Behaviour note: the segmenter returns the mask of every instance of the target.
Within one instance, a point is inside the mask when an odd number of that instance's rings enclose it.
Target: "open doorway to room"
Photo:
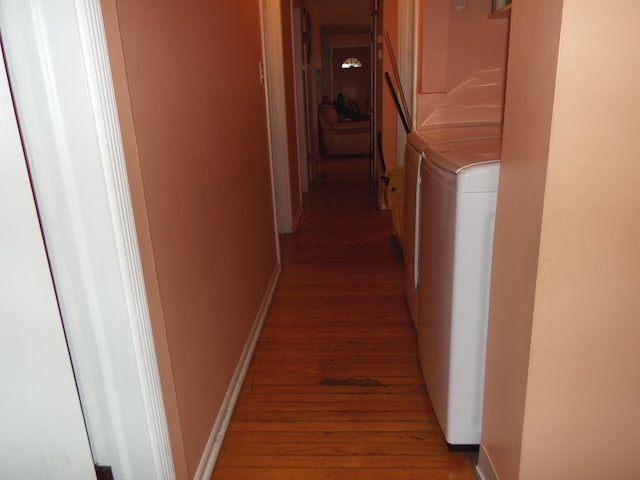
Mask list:
[[[311,38],[311,48],[315,47],[314,62],[307,67],[316,73],[313,77],[316,96],[312,100],[314,109],[312,130],[317,137],[317,149],[311,152],[312,162],[329,157],[356,156],[372,157],[372,118],[375,108],[373,84],[374,61],[372,38],[373,13],[371,0],[352,0],[348,1],[334,0],[300,0],[305,6],[310,25],[315,29]]]
[[[270,84],[284,75],[284,82],[268,95],[270,112],[282,109],[280,122],[272,122],[272,144],[284,147],[272,152],[276,193],[276,209],[278,216],[289,220],[279,225],[278,233],[291,233],[296,230],[302,210],[302,195],[314,181],[314,172],[322,159],[355,156],[368,158],[369,175],[372,185],[379,187],[380,177],[387,167],[401,166],[404,147],[403,131],[391,95],[384,85],[384,71],[391,71],[389,45],[396,49],[405,91],[411,92],[413,79],[413,48],[414,0],[281,0],[279,6],[263,0],[266,10],[279,9],[272,21],[266,21],[265,41],[272,54],[279,48],[283,55],[266,55],[267,77]],[[324,129],[333,124],[341,131],[327,141]],[[385,35],[391,38],[391,42],[384,42]],[[380,195],[378,201],[381,207],[384,203]],[[274,27],[282,30],[274,33]],[[336,133],[334,128],[328,133]]]

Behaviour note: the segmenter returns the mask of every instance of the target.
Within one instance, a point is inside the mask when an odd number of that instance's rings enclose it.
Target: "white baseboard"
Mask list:
[[[281,270],[281,266],[278,262],[275,268],[250,333],[228,389],[200,461],[199,465],[194,476],[194,480],[209,480],[211,476],[233,411],[247,372],[253,353],[276,288]]]
[[[480,480],[498,480],[498,477],[496,473],[489,457],[483,446],[481,445],[479,454],[478,459],[478,463],[476,467],[476,474]]]

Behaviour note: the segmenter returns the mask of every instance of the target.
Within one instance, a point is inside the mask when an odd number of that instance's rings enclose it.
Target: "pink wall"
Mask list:
[[[450,10],[449,17],[450,21],[449,28],[447,78],[447,87],[448,91],[461,83],[471,72],[482,69],[505,68],[506,64],[509,22],[506,18],[493,19],[488,17],[491,11],[491,1],[467,0],[465,9],[457,10],[455,0],[450,0],[449,5]]]
[[[497,212],[481,456],[487,456],[500,480],[640,478],[640,468],[635,454],[640,437],[638,407],[640,403],[640,378],[637,371],[637,358],[640,347],[640,298],[636,292],[640,281],[640,229],[638,221],[640,158],[637,131],[640,120],[640,64],[628,60],[635,54],[619,47],[640,45],[640,4],[628,1],[622,9],[603,9],[600,2],[577,0],[546,0],[534,2],[516,2],[513,6],[501,178]]]
[[[640,10],[639,2],[625,2],[623,9],[603,9],[599,1],[565,0],[561,35],[540,247],[529,377],[524,421],[522,458],[520,471],[522,479],[565,479],[640,478],[637,450],[640,439],[640,376],[638,370],[638,354],[640,350],[640,252],[640,216],[638,208],[640,204],[640,147],[637,136],[640,125],[640,62],[632,60],[638,58]]]
[[[447,71],[449,32],[449,22],[450,8],[448,0],[424,0],[421,6],[420,17],[419,42],[418,46],[421,63],[417,73],[419,77],[417,92],[422,93],[432,93],[447,92]]]
[[[518,472],[529,360],[529,348],[533,316],[540,235],[552,112],[561,10],[554,0],[544,0],[544,7],[534,7],[534,2],[524,2],[512,11],[512,19],[500,179],[496,217],[485,386],[482,443],[501,479],[516,479]],[[544,20],[545,28],[538,27]]]
[[[262,60],[259,2],[255,0],[213,3],[202,0],[185,2],[104,0],[104,8],[134,204],[175,462],[180,480],[193,477],[250,330],[277,262],[267,137],[264,89],[259,80],[258,63]]]
[[[418,93],[417,125],[421,124],[442,99],[442,93],[449,92],[467,78],[473,71],[499,68],[504,69],[506,65],[509,23],[507,18],[489,18],[491,7],[491,1],[467,0],[465,8],[457,10],[455,0],[423,0],[420,16],[420,50]]]
[[[395,167],[398,163],[397,154],[397,149],[398,135],[397,126],[401,121],[394,102],[393,97],[388,87],[383,75],[379,80],[382,84],[382,146],[384,158],[388,169]],[[394,54],[397,62],[398,56],[398,0],[385,0],[382,10],[383,12],[383,28],[382,32],[388,32],[394,50]],[[390,55],[385,40],[383,49],[382,72],[388,72],[397,88]],[[409,93],[405,91],[405,96]]]

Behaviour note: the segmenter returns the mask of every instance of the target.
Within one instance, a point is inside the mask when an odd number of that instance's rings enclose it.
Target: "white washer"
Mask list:
[[[447,442],[453,448],[480,444],[486,341],[494,224],[499,172],[500,137],[471,135],[464,139],[458,138],[449,141],[433,142],[427,146],[421,168],[422,195],[420,213],[420,237],[419,260],[420,284],[418,295],[418,339],[421,365],[431,401]]]
[[[459,123],[454,125],[435,125],[423,126],[412,132],[407,137],[404,160],[405,172],[405,190],[404,205],[403,250],[405,265],[404,285],[406,298],[410,314],[416,329],[418,329],[419,309],[418,304],[419,278],[420,213],[421,199],[421,166],[426,148],[444,150],[449,145],[459,142],[486,142],[501,141],[502,123]]]

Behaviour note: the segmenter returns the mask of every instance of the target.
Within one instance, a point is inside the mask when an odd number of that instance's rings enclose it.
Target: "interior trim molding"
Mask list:
[[[310,180],[312,177],[312,170],[310,158],[310,143],[308,138],[307,119],[307,105],[305,91],[305,72],[308,66],[302,62],[294,62],[294,88],[296,129],[298,170],[298,177],[300,184],[300,201],[303,194],[309,191]],[[299,5],[295,6],[293,0],[289,0],[291,9],[291,18],[287,20],[291,25],[293,44],[293,53],[295,58],[303,58],[304,53],[302,25],[305,13],[305,10]]]
[[[249,366],[261,331],[275,292],[281,272],[281,264],[277,263],[273,272],[243,351],[211,432],[193,480],[210,480],[226,432]]]
[[[133,352],[139,372],[140,386],[150,440],[149,444],[159,478],[167,479],[174,478],[175,474],[158,368],[155,347],[138,243],[121,133],[100,2],[99,0],[85,0],[78,3],[80,31],[88,73],[89,87],[96,125],[107,193],[123,288],[133,343]]]
[[[261,74],[264,81],[266,95],[267,117],[273,184],[276,208],[277,229],[279,233],[293,233],[292,203],[290,189],[289,152],[287,138],[287,126],[285,94],[282,22],[280,3],[262,0],[261,5],[262,31],[264,66]]]
[[[481,480],[498,480],[498,477],[487,453],[483,446],[481,444],[478,459],[478,463],[475,468],[477,476]]]
[[[152,478],[171,480],[175,475],[134,220],[101,9],[99,0],[33,0],[22,2],[0,0],[0,29],[18,117],[56,290],[94,462],[111,466],[115,478]]]

